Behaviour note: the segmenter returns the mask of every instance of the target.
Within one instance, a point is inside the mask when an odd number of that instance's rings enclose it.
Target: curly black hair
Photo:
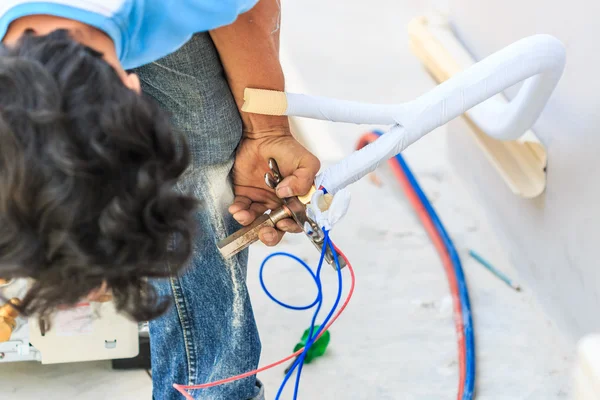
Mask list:
[[[111,291],[118,310],[138,321],[151,320],[167,310],[168,302],[159,297],[147,278],[168,276],[181,270],[191,255],[196,199],[176,191],[176,182],[189,165],[190,155],[186,141],[171,125],[169,116],[150,99],[127,88],[112,67],[102,59],[101,54],[73,40],[65,30],[58,30],[42,37],[27,32],[14,47],[0,47],[0,275],[4,278],[27,277],[33,282],[21,303],[21,311],[27,315],[50,316],[58,307],[76,304],[90,292],[106,284]]]

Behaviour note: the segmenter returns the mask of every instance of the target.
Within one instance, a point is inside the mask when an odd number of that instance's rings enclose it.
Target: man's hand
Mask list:
[[[259,216],[269,209],[274,209],[282,205],[281,198],[304,195],[309,191],[320,168],[320,161],[307,150],[288,132],[278,132],[271,135],[267,135],[256,138],[245,136],[240,143],[237,153],[233,170],[233,178],[235,198],[234,202],[228,210],[241,225],[249,225]],[[277,224],[278,229],[270,228],[263,228],[259,233],[260,240],[267,245],[274,246],[280,241],[285,232],[300,232],[301,228],[291,219],[284,219]],[[277,162],[284,179],[278,186],[275,193],[267,187],[264,178],[265,173],[269,172],[268,162],[269,158],[274,158]]]
[[[234,203],[229,210],[237,221],[247,226],[268,209],[274,209],[281,204],[280,198],[307,194],[320,167],[318,159],[300,145],[290,133],[287,116],[261,115],[241,112],[245,135],[239,146],[234,167],[234,191],[236,195]],[[285,87],[283,70],[279,61],[279,38],[281,15],[280,0],[260,0],[252,9],[238,17],[234,23],[209,32],[219,54],[232,93],[240,110],[244,102],[244,89],[249,88],[257,88],[284,91]],[[284,232],[295,232],[301,230],[291,219],[278,222],[277,229],[265,228],[259,234],[261,241],[268,245],[278,244]],[[278,188],[278,195],[268,188],[264,180],[264,174],[269,171],[268,158],[274,158],[285,178]]]

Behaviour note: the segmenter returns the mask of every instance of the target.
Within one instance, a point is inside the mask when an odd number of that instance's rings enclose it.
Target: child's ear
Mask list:
[[[130,73],[124,81],[125,85],[130,89],[134,91],[139,94],[141,93],[141,84],[139,78],[136,74],[132,73]]]

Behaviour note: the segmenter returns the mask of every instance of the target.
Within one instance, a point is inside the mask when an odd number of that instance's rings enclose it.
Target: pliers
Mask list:
[[[319,251],[322,252],[325,241],[325,234],[315,221],[308,217],[306,210],[306,206],[310,201],[310,194],[315,192],[314,186],[309,194],[300,198],[295,196],[282,199],[283,205],[275,210],[271,210],[259,217],[250,225],[239,230],[218,243],[219,250],[224,257],[228,258],[240,252],[254,243],[259,239],[258,234],[261,229],[265,227],[275,227],[278,222],[286,218],[292,218],[301,228],[304,233]],[[277,163],[275,159],[272,158],[267,162],[271,171],[265,174],[265,183],[270,188],[274,190],[283,179]],[[325,260],[336,269],[336,264],[332,250],[332,246],[327,246],[325,254]],[[345,267],[346,263],[336,249],[338,263],[341,268]]]

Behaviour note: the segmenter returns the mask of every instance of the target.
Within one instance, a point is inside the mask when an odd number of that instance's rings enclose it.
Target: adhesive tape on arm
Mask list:
[[[244,103],[242,107],[243,112],[253,113],[267,115],[285,115],[287,110],[287,100],[285,92],[270,90],[246,88],[244,92]]]

